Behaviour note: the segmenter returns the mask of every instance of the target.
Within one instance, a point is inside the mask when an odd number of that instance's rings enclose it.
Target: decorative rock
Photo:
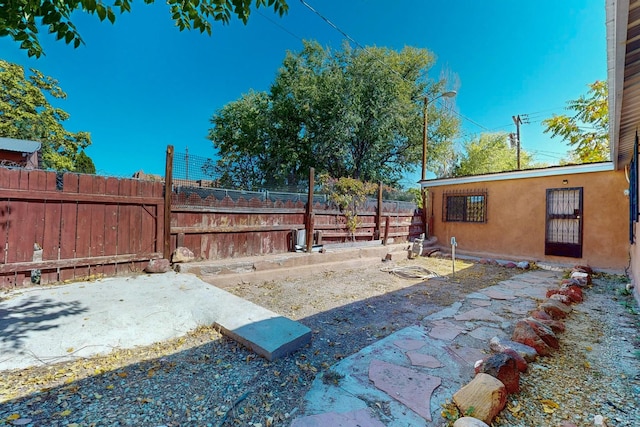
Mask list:
[[[582,302],[583,300],[583,294],[582,290],[579,286],[571,285],[564,289],[563,288],[563,293],[568,296],[571,300],[573,302]]]
[[[526,261],[521,261],[523,262],[519,262],[516,264],[518,268],[523,269],[525,270],[530,268],[530,263]]]
[[[578,286],[574,284],[564,284],[560,289],[548,290],[545,297],[550,298],[555,295],[562,295],[567,297],[571,303],[579,302],[583,302],[583,296],[582,289]]]
[[[544,311],[540,310],[536,310],[530,313],[530,317],[541,320],[553,320],[551,316]]]
[[[516,365],[516,361],[509,355],[505,353],[498,353],[481,360],[480,362],[475,368],[475,373],[486,373],[501,381],[504,385],[508,393],[519,393],[519,385],[520,373]]]
[[[506,340],[502,340],[497,337],[493,337],[490,341],[490,349],[497,353],[503,352],[508,349],[512,349],[525,359],[526,362],[531,362],[535,361],[538,355],[535,349],[530,346],[517,342]]]
[[[522,372],[526,372],[528,367],[528,363],[527,362],[522,355],[521,356],[518,352],[511,348],[506,348],[501,352],[510,356],[515,360],[518,371]]]
[[[511,340],[533,347],[539,355],[546,356],[551,354],[551,348],[546,343],[526,321],[520,319],[516,324]]]
[[[598,414],[594,416],[594,426],[599,427],[597,426],[602,426],[606,427],[606,424],[603,416]]]
[[[514,263],[512,262],[508,262],[503,265],[503,266],[507,268],[515,268],[518,266]]]
[[[561,288],[564,288],[571,285],[580,286],[580,282],[578,280],[574,279],[563,279],[561,282]]]
[[[469,414],[476,418],[481,420],[487,424],[490,424],[494,418],[504,407],[506,403],[507,393],[504,384],[497,379],[488,374],[478,373],[472,381],[456,392],[453,396],[453,400],[460,411],[464,414]]]
[[[586,273],[590,275],[593,274],[593,271],[591,267],[590,266],[582,265],[576,265],[575,267],[574,265],[573,271],[577,271]]]
[[[541,323],[551,328],[554,333],[561,333],[565,332],[566,329],[564,323],[558,320],[552,320],[534,319]]]
[[[490,427],[486,423],[476,418],[470,417],[461,417],[454,422],[453,427]]]
[[[484,265],[489,264],[491,264],[491,260],[487,259],[481,259],[480,258],[479,263]]]
[[[162,258],[164,259],[156,259],[150,260],[148,264],[145,268],[144,271],[148,273],[165,273],[171,270],[171,266],[169,260]]]
[[[591,285],[591,276],[587,273],[575,271],[573,273],[572,271],[570,278],[578,281],[580,286],[582,287]]]
[[[559,345],[557,337],[553,331],[550,327],[535,319],[531,318],[528,318],[523,320],[528,323],[534,330],[539,337],[550,347],[554,349],[559,349]]]
[[[547,299],[544,303],[540,304],[539,308],[551,316],[553,320],[561,319],[565,318],[572,310],[569,306],[558,301]]]
[[[572,301],[570,300],[568,296],[559,293],[552,295],[547,298],[555,300],[568,305],[571,304]]]
[[[185,247],[179,247],[173,252],[171,260],[174,263],[180,263],[194,261],[195,257],[194,253],[189,249]]]

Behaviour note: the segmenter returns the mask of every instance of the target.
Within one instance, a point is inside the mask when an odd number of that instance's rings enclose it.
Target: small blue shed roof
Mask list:
[[[25,153],[32,153],[38,151],[41,147],[41,143],[36,141],[24,140],[19,139],[7,138],[0,137],[0,150],[4,150],[9,151]]]

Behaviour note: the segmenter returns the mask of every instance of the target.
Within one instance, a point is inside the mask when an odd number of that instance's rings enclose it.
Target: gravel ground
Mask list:
[[[305,394],[317,374],[328,369],[332,364],[396,330],[419,322],[424,316],[440,310],[461,299],[464,294],[492,285],[513,275],[516,271],[496,266],[457,262],[458,272],[455,279],[422,281],[402,279],[380,269],[418,264],[440,274],[450,273],[451,261],[444,259],[421,258],[417,260],[368,265],[354,270],[329,272],[296,279],[237,285],[226,290],[297,320],[313,329],[313,343],[284,359],[268,363],[209,327],[203,327],[182,338],[134,350],[114,350],[110,355],[21,370],[0,372],[0,425],[63,426],[287,426],[303,407]],[[623,283],[618,277],[603,276],[587,294],[587,299],[567,323],[568,332],[563,335],[562,357],[547,358],[531,366],[531,371],[523,377],[522,392],[510,400],[509,409],[495,426],[551,426],[559,420],[570,419],[578,425],[591,425],[589,418],[598,413],[608,418],[612,425],[631,426],[639,418],[639,316],[631,314],[637,307],[629,296],[622,295]],[[545,413],[539,399],[556,402],[559,407],[551,414]]]
[[[640,317],[637,304],[631,295],[625,291],[626,276],[595,275],[593,286],[585,291],[585,302],[574,306],[574,311],[566,322],[566,332],[560,335],[560,351],[554,352],[553,357],[539,358],[521,378],[521,393],[516,396],[510,396],[507,408],[493,425],[506,427],[551,426],[561,426],[563,422],[570,422],[578,426],[593,426],[597,415],[603,417],[605,425],[611,427],[640,427]]]

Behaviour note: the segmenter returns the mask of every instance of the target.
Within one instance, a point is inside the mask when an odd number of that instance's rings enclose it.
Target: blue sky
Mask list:
[[[0,38],[0,58],[34,68],[58,80],[68,99],[54,104],[72,115],[66,126],[72,131],[90,131],[93,143],[88,150],[100,174],[127,177],[139,170],[163,175],[166,145],[173,144],[176,151],[209,157],[215,153],[206,137],[210,118],[220,108],[250,90],[268,90],[287,51],[300,51],[303,39],[317,39],[321,44],[339,48],[345,37],[297,0],[289,0],[290,12],[281,18],[266,8],[252,14],[246,27],[236,19],[229,26],[215,25],[211,36],[194,31],[180,33],[171,21],[167,6],[161,2],[151,5],[133,1],[132,13],[117,16],[115,26],[78,12],[72,17],[86,44],[75,50],[42,31],[41,40],[47,56],[32,60],[8,38]],[[516,2],[512,0],[461,0],[453,2],[434,0],[305,0],[361,45],[400,49],[406,45],[430,49],[438,59],[429,76],[437,80],[443,73],[457,80],[456,110],[462,115],[463,140],[485,131],[515,131],[511,116],[529,114],[531,124],[521,125],[522,148],[533,153],[538,161],[556,164],[567,152],[567,146],[543,133],[539,120],[562,113],[567,102],[586,92],[588,83],[606,78],[605,2],[592,0],[540,0],[533,2]],[[413,186],[420,172],[405,178],[404,185]]]

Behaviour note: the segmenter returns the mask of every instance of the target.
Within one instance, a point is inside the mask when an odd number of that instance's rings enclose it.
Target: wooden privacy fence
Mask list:
[[[163,183],[128,179],[120,179],[70,173],[61,174],[43,171],[0,168],[0,227],[4,249],[0,257],[0,287],[22,286],[33,283],[47,283],[141,270],[149,259],[162,257],[163,225]]]
[[[217,259],[278,253],[290,251],[296,243],[307,244],[296,239],[296,235],[309,229],[308,218],[311,217],[313,225],[314,243],[326,244],[394,238],[396,242],[403,242],[419,236],[424,230],[420,214],[412,211],[382,211],[381,215],[380,228],[377,221],[378,215],[375,211],[360,211],[358,215],[360,223],[353,236],[348,230],[345,217],[341,211],[324,209],[317,203],[310,217],[304,203],[300,202],[275,203],[256,199],[241,199],[234,200],[228,197],[221,200],[208,199],[209,206],[191,205],[177,201],[174,194],[174,203],[171,209],[171,247],[184,246],[193,251],[196,257],[204,259]]]
[[[177,181],[178,186],[172,185],[171,147],[167,150],[166,191],[164,182],[32,170],[0,168],[0,228],[2,247],[0,255],[0,289],[142,271],[149,260],[166,257],[178,246],[187,246],[199,259],[217,259],[288,252],[298,246],[311,250],[312,245],[393,238],[397,241],[408,241],[424,232],[423,222],[414,205],[382,201],[382,193],[359,212],[359,225],[353,234],[348,229],[345,214],[327,204],[325,196],[313,196],[313,170],[310,170],[309,194],[287,193],[254,193],[209,187],[190,188],[188,180]]]

